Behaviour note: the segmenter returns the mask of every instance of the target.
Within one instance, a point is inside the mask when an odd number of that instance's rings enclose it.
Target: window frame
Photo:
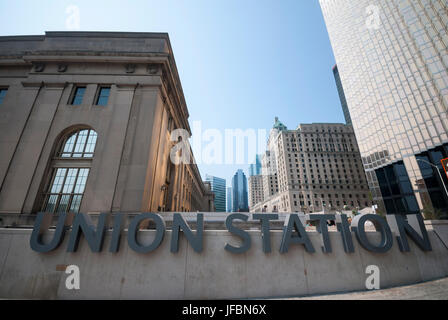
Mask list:
[[[85,95],[87,88],[87,86],[85,85],[74,85],[73,89],[68,102],[70,102],[67,104],[74,106],[78,106],[83,105]],[[83,88],[84,90],[84,92],[82,96],[81,101],[79,104],[74,104],[74,101],[76,97],[76,94],[79,88],[80,89]]]
[[[9,87],[7,87],[1,86],[0,89],[0,105],[2,105],[7,94],[9,90]],[[1,97],[1,92],[4,91],[5,93],[3,97]]]
[[[103,85],[99,85],[96,93],[94,103],[95,101],[95,106],[100,106],[104,107],[109,105],[109,103],[112,91],[112,86],[110,85],[105,84]],[[107,97],[107,101],[106,104],[99,104],[99,103],[101,96],[101,91],[104,89],[109,89],[109,93]]]
[[[64,212],[72,212],[75,214],[79,213],[81,207],[93,162],[98,141],[98,133],[93,129],[89,127],[78,127],[60,137],[53,154],[46,178],[45,186],[40,195],[41,195],[39,207],[40,211],[54,214],[58,214]],[[75,152],[76,143],[80,133],[85,130],[89,130],[83,143],[82,152]],[[84,157],[91,132],[94,132],[96,136],[90,157]],[[62,169],[66,169],[61,184],[57,192],[52,192],[58,172]],[[69,176],[69,171],[76,168],[76,173],[73,179],[71,189],[67,192],[63,192],[66,187],[66,182]],[[72,148],[71,147],[70,157],[62,157],[66,145],[68,140],[76,135]],[[58,211],[61,202],[64,197],[68,197],[66,205],[63,211]],[[52,196],[56,196],[52,211],[48,210],[49,202]],[[79,196],[79,202],[75,210],[71,211],[73,202]],[[76,193],[76,187],[82,186],[82,193]],[[80,186],[78,183],[80,178],[85,179]],[[87,170],[86,176],[82,176],[81,173],[85,170]],[[73,157],[74,153],[82,155],[78,157]]]

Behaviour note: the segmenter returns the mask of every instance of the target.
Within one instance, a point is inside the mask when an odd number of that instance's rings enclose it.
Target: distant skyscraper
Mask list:
[[[374,199],[382,210],[390,214],[418,212],[426,207],[434,207],[448,214],[448,198],[438,173],[443,173],[440,160],[448,155],[448,34],[447,29],[448,13],[446,0],[417,1],[413,0],[337,0],[320,0],[321,6],[332,45],[346,99],[370,188]],[[446,175],[442,176],[447,184]]]
[[[256,205],[258,203],[263,202],[264,198],[263,181],[263,177],[260,173],[260,175],[254,175],[250,176],[248,180],[249,198],[249,205],[250,209]]]
[[[347,103],[345,96],[344,90],[342,84],[337,66],[336,64],[333,68],[333,72],[338,92],[343,112],[346,123],[347,124],[351,125],[352,123]]]
[[[240,168],[235,174],[232,180],[233,205],[232,212],[249,212],[248,203],[248,191],[247,180],[245,174]]]
[[[249,170],[249,176],[261,175],[261,169],[262,168],[261,161],[261,157],[260,155],[256,155],[255,159],[255,163],[251,164],[250,163]]]
[[[233,198],[232,187],[227,187],[227,212],[232,212],[233,208]]]
[[[218,212],[226,212],[226,180],[224,179],[209,175],[206,175],[206,181],[210,182],[212,191],[215,195],[214,203],[215,205],[215,211]]]
[[[232,212],[233,206],[233,200],[232,187],[227,187],[227,212]]]
[[[256,155],[255,159],[255,163],[251,164],[249,168],[248,189],[249,206],[251,207],[260,202],[264,200],[263,193],[263,185],[262,168],[261,155]]]

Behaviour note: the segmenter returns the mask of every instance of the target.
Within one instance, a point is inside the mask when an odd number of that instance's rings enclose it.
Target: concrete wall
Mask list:
[[[108,233],[101,253],[92,253],[83,237],[77,253],[66,253],[68,234],[60,247],[54,252],[42,254],[31,251],[29,244],[31,229],[0,229],[0,298],[75,299],[212,299],[278,297],[365,290],[365,268],[373,263],[379,267],[381,288],[409,284],[448,276],[448,243],[443,243],[447,230],[428,230],[433,252],[423,252],[410,241],[411,253],[399,252],[396,240],[392,249],[387,254],[374,254],[365,250],[355,241],[355,252],[351,254],[344,253],[339,232],[329,232],[334,252],[326,255],[320,249],[320,236],[314,232],[308,233],[316,250],[314,254],[307,253],[302,246],[293,245],[287,254],[279,254],[281,231],[271,231],[272,249],[271,254],[262,253],[261,231],[250,231],[252,242],[251,249],[245,254],[239,255],[231,254],[224,249],[226,242],[237,246],[240,240],[226,231],[204,231],[204,251],[199,254],[194,251],[182,235],[180,239],[179,253],[170,253],[171,232],[167,231],[163,242],[157,250],[148,254],[137,254],[129,248],[124,233],[119,253],[107,253],[110,237]],[[65,285],[66,273],[56,270],[57,265],[71,265],[80,266],[80,290],[66,290]],[[140,243],[150,243],[155,233],[151,229],[139,233]],[[379,239],[379,234],[371,232],[368,237]]]

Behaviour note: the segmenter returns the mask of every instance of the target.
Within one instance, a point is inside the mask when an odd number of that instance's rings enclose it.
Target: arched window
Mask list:
[[[97,139],[97,133],[91,129],[79,129],[64,137],[61,142],[52,161],[51,179],[44,195],[44,201],[42,211],[47,212],[72,212],[77,213],[80,207],[89,173]]]

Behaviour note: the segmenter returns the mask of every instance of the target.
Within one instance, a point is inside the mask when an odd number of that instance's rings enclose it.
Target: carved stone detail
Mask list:
[[[159,71],[159,65],[157,64],[148,64],[147,68],[147,72],[152,75],[154,75],[158,73]]]
[[[126,68],[126,73],[134,73],[136,68],[136,65],[134,64],[128,64],[124,67]]]
[[[43,72],[45,68],[45,64],[43,63],[35,63],[34,66],[34,71],[37,72]]]
[[[67,69],[67,65],[65,64],[59,64],[58,67],[58,72],[65,72]]]

